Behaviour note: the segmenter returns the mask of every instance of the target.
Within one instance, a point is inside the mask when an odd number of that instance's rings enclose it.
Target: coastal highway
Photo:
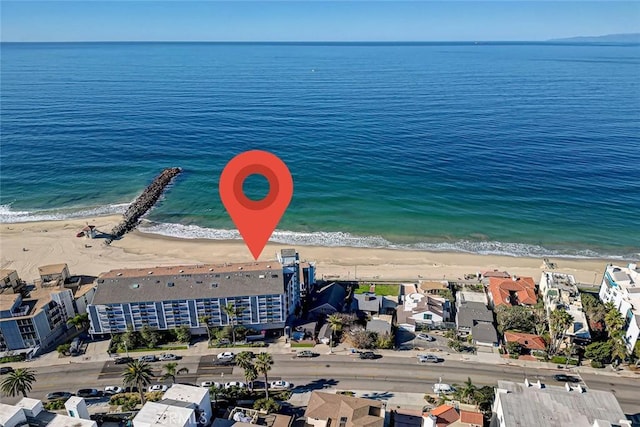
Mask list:
[[[293,383],[299,390],[318,389],[323,387],[343,389],[366,390],[388,393],[396,391],[423,393],[432,391],[432,385],[441,379],[445,383],[463,383],[469,376],[477,386],[490,385],[494,387],[499,379],[521,382],[526,378],[533,382],[538,380],[549,385],[563,385],[552,378],[554,374],[566,372],[562,370],[538,369],[515,366],[480,364],[449,360],[439,364],[418,364],[415,358],[385,356],[376,360],[361,360],[352,356],[338,355],[324,355],[311,359],[300,359],[287,355],[273,354],[274,364],[269,374],[270,380],[284,379]],[[91,387],[100,389],[108,385],[121,385],[121,375],[124,365],[115,365],[111,362],[80,362],[37,367],[37,380],[29,396],[41,399],[51,391],[66,391],[75,392],[81,388]],[[640,414],[640,379],[605,375],[586,374],[581,377],[587,388],[610,391],[615,394],[623,410],[628,414]],[[233,367],[219,368],[212,366],[212,356],[188,356],[178,361],[180,367],[189,368],[188,374],[178,376],[177,381],[197,384],[205,380],[224,382],[243,379],[242,369]],[[163,362],[151,363],[156,375],[160,376]],[[20,399],[3,397],[3,402],[12,403]]]

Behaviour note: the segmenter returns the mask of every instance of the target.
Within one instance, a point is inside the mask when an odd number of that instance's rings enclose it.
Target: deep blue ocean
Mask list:
[[[298,245],[310,244],[409,248],[541,256],[640,257],[640,45],[545,44],[541,43],[297,44],[138,43],[1,44],[1,123],[0,222],[86,217],[121,212],[164,167],[179,166],[185,170],[142,226],[145,231],[177,236],[222,239],[238,237],[218,197],[217,182],[223,167],[235,154],[252,149],[269,150],[284,160],[293,174],[294,197],[272,240]],[[254,198],[265,193],[268,185],[254,178],[245,186]]]

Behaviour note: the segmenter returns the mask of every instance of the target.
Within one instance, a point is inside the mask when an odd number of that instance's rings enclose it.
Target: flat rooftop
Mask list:
[[[281,265],[277,262],[263,262],[261,263],[227,264],[217,264],[114,270],[100,275],[96,281],[97,288],[92,305],[134,302],[169,301],[175,300],[282,294],[284,290],[284,281]]]
[[[68,267],[66,263],[63,263],[59,264],[54,264],[42,266],[38,267],[39,273],[41,275],[61,274],[64,270],[64,269]]]

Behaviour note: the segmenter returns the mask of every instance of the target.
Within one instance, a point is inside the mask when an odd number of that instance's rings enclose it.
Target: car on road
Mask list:
[[[457,390],[456,389],[450,385],[445,383],[436,383],[438,384],[434,384],[433,389],[434,393],[439,394],[446,394],[453,393]]]
[[[100,397],[102,393],[99,390],[91,388],[86,388],[88,389],[79,389],[76,394],[79,397],[87,398],[91,398]]]
[[[117,394],[122,393],[124,392],[124,388],[117,386],[106,386],[104,389],[104,394],[107,395],[113,395]]]
[[[416,336],[416,338],[422,340],[430,342],[436,341],[436,338],[425,333],[418,333]]]
[[[308,350],[305,350],[298,352],[296,356],[300,358],[310,358],[319,356],[319,354]]]
[[[124,389],[125,394],[126,393],[138,393],[139,391],[139,389],[137,387],[133,386],[134,387],[129,386]],[[145,390],[143,389],[143,391],[147,391]]]
[[[276,380],[278,381],[273,381],[269,384],[269,388],[275,390],[287,390],[291,388],[292,388],[292,384],[286,381],[282,380]]]
[[[580,382],[580,379],[574,376],[563,374],[557,374],[552,377],[557,381],[563,382],[567,382],[576,383]]]
[[[69,392],[65,392],[60,391],[56,392],[47,393],[46,398],[48,401],[65,400],[66,400],[74,395],[73,394]]]
[[[166,385],[161,384],[157,384],[150,387],[148,388],[149,392],[165,392],[168,390],[168,386]]]
[[[212,381],[205,381],[201,382],[201,387],[210,388],[212,387],[218,389],[222,387],[222,386],[220,383]]]
[[[419,354],[417,355],[418,361],[418,363],[437,363],[442,362],[445,360],[434,355],[429,355]]]
[[[138,357],[138,361],[143,362],[155,362],[159,359],[154,355],[147,355],[143,356]]]
[[[181,359],[181,357],[170,353],[164,353],[166,354],[162,354],[159,358],[160,361],[173,361]]]
[[[235,358],[235,354],[232,352],[228,351],[226,352],[220,353],[217,355],[217,359],[223,361],[231,361]]]
[[[133,362],[134,359],[130,357],[118,357],[120,358],[116,358],[114,361],[115,364],[127,364],[131,362]]]
[[[14,369],[11,367],[8,366],[4,367],[0,367],[0,375],[4,375],[9,373],[14,372]]]
[[[229,389],[233,387],[242,388],[246,388],[246,384],[242,382],[236,381],[231,381],[233,382],[229,382],[225,383],[224,387],[225,389]]]
[[[377,359],[382,357],[382,356],[373,352],[369,351],[367,351],[360,353],[359,356],[360,359],[371,360]]]

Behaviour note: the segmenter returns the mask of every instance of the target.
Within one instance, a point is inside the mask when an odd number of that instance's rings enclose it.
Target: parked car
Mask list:
[[[107,395],[113,395],[117,394],[122,393],[124,392],[124,388],[117,386],[106,386],[104,389],[104,394]]]
[[[359,356],[360,359],[372,360],[377,359],[382,357],[382,356],[373,352],[369,351],[366,351],[359,354]]]
[[[269,388],[275,390],[287,390],[291,388],[292,388],[292,384],[286,381],[282,380],[277,380],[279,381],[273,381],[269,384]]]
[[[228,339],[224,338],[220,339],[217,342],[218,345],[230,345],[231,343],[232,342]]]
[[[69,392],[64,392],[60,391],[58,392],[53,392],[49,393],[46,395],[46,399],[50,401],[62,400],[66,400],[71,397],[73,396],[73,394]]]
[[[159,384],[158,384],[150,386],[148,391],[151,392],[155,392],[159,391],[161,392],[165,392],[168,390],[168,386],[167,385]]]
[[[99,390],[90,388],[86,388],[88,389],[79,389],[76,394],[79,397],[87,398],[91,398],[100,397],[101,393]]]
[[[233,387],[242,388],[246,388],[246,384],[242,382],[234,381],[230,382],[227,382],[224,386],[225,389],[229,389]]]
[[[227,351],[229,352],[224,352],[217,355],[217,359],[219,360],[230,361],[234,359],[235,358],[235,354],[233,352]]]
[[[166,354],[162,354],[159,359],[161,361],[172,361],[181,359],[181,357],[170,353],[164,353]]]
[[[118,357],[120,358],[116,358],[114,361],[115,364],[127,364],[133,361],[134,359],[130,357]]]
[[[563,374],[557,374],[552,377],[557,381],[563,382],[567,382],[576,383],[580,382],[580,379],[574,376]]]
[[[141,356],[137,359],[141,362],[155,362],[159,359],[154,355],[144,355],[146,356]]]
[[[297,353],[297,357],[304,358],[310,358],[319,356],[319,354],[308,350],[304,350]]]
[[[418,333],[416,336],[416,338],[422,340],[430,342],[432,342],[436,340],[436,338],[425,333]]]
[[[433,386],[434,393],[439,394],[446,394],[453,393],[457,390],[455,388],[448,384],[442,383],[438,383]]]
[[[418,361],[418,363],[438,363],[443,361],[445,360],[434,355],[429,355],[419,354],[417,355]]]
[[[14,372],[14,369],[11,367],[8,366],[4,367],[0,367],[0,375],[4,375],[9,373]]]
[[[235,361],[234,359],[228,360],[224,359],[222,360],[215,358],[213,360],[213,365],[216,366],[233,366],[235,365]]]
[[[212,381],[204,381],[201,383],[201,387],[209,388],[213,387],[217,389],[221,388],[222,386],[220,383]]]
[[[134,387],[129,386],[125,388],[124,392],[127,393],[138,393],[139,391],[139,389],[137,387],[133,386]],[[145,391],[144,388],[143,391]]]

